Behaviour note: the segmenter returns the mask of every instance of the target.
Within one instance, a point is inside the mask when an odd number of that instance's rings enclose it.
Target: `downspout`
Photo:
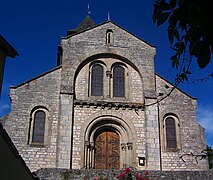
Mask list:
[[[158,121],[159,135],[159,149],[160,163],[160,171],[162,171],[162,161],[161,148],[161,136],[160,123],[160,116],[159,109],[159,105],[157,105],[158,113]]]
[[[73,134],[74,120],[74,97],[75,99],[74,90],[74,86],[73,89],[73,93],[70,93],[70,94],[72,97],[72,113],[71,128],[71,141],[70,156],[70,169],[72,169],[72,162],[73,148]]]
[[[159,149],[160,163],[160,171],[162,171],[162,161],[161,146],[161,135],[160,120],[160,114],[159,103],[157,103],[158,118],[158,122],[159,136]],[[158,74],[155,74],[155,90],[157,94],[157,88],[156,75]]]

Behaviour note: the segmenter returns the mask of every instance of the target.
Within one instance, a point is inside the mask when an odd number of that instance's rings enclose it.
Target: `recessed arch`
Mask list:
[[[90,137],[93,131],[96,130],[96,127],[111,126],[118,127],[120,128],[116,130],[120,130],[120,133],[127,134],[127,139],[126,140],[130,142],[131,140],[132,142],[133,138],[132,132],[128,124],[123,120],[115,116],[101,116],[94,119],[90,122],[85,130],[85,141],[89,141],[90,139]]]
[[[180,131],[180,121],[178,117],[175,113],[166,113],[163,117],[163,131],[164,149],[168,151],[172,151],[177,150],[181,148]]]
[[[131,66],[131,67],[137,71],[141,79],[142,85],[143,83],[142,74],[141,69],[143,69],[139,67],[141,67],[137,62],[133,63],[135,61],[131,61],[132,57],[131,56],[127,57],[124,57],[120,55],[112,53],[100,53],[100,54],[96,52],[95,54],[91,54],[91,56],[85,56],[85,58],[80,61],[75,62],[72,67],[73,67],[73,69],[72,73],[74,73],[74,76],[69,76],[73,79],[71,79],[71,84],[73,81],[73,90],[75,89],[75,85],[76,79],[80,71],[86,64],[91,63],[91,65],[96,62],[99,62],[100,64],[100,59],[103,58],[112,58],[117,59],[123,62],[125,62],[121,64],[125,65],[124,64],[126,63],[127,64]]]
[[[81,97],[85,96],[85,98],[90,97],[88,98],[95,99],[100,98],[104,99],[116,97],[122,98],[119,100],[124,100],[124,98],[127,100],[133,98],[131,94],[131,90],[132,86],[130,86],[131,82],[131,79],[136,77],[132,75],[137,72],[137,78],[140,79],[140,85],[142,90],[141,93],[142,100],[140,101],[143,101],[144,93],[143,88],[144,88],[142,76],[138,68],[140,68],[141,67],[137,67],[127,59],[118,55],[114,54],[107,53],[103,53],[101,54],[97,54],[90,57],[84,60],[78,67],[76,73],[75,71],[74,85],[73,83],[75,97]],[[92,74],[93,76],[92,70],[94,65],[98,65],[102,66],[104,71],[103,78],[101,78],[104,84],[100,87],[104,86],[103,93],[101,93],[97,96],[92,94]],[[123,78],[120,77],[119,76],[117,81],[113,81],[113,73],[116,72],[112,70],[116,67],[119,67],[124,68]],[[112,84],[116,82],[116,86],[122,87],[123,92],[122,95],[114,95],[112,94],[117,91],[113,90],[114,86]],[[84,78],[86,83],[83,84],[80,82],[78,77],[82,77],[80,76],[85,76]],[[75,89],[79,89],[79,86],[82,92],[78,94],[79,93]],[[89,72],[86,78],[85,72],[84,71]],[[116,88],[118,93],[120,89]],[[121,80],[123,79],[123,81],[119,81],[120,79]],[[119,82],[124,82],[122,83],[118,84],[120,83]],[[112,62],[115,61],[114,63]]]
[[[107,65],[102,61],[98,59],[94,59],[96,60],[91,61],[89,65],[89,69],[90,68],[95,64],[99,64],[105,66]]]
[[[30,112],[30,116],[32,116],[32,113],[40,109],[43,109],[49,112],[48,108],[46,106],[42,105],[39,105],[35,106],[35,105],[31,108],[29,109],[31,109]]]
[[[179,120],[178,115],[174,114],[176,113],[169,112],[169,113],[164,114],[163,119],[167,118],[165,117],[171,117],[169,116],[177,118],[178,122]]]
[[[126,64],[122,62],[116,62],[112,64],[111,69],[114,69],[112,68],[119,65],[124,67],[127,68]]]
[[[28,133],[28,137],[27,144],[34,145],[46,145],[48,140],[49,123],[48,122],[49,114],[49,110],[44,106],[41,105],[31,108],[29,119]]]
[[[94,168],[96,166],[94,165],[95,159],[94,161],[95,155],[95,140],[97,136],[98,132],[111,130],[118,134],[120,141],[119,139],[120,163],[120,167],[122,167],[124,163],[125,164],[131,164],[136,154],[135,143],[134,141],[136,138],[134,127],[131,122],[129,123],[124,120],[126,117],[121,114],[117,113],[116,112],[117,116],[112,114],[110,115],[105,115],[98,113],[91,118],[85,121],[84,125],[81,130],[81,136],[82,134],[84,135],[80,137],[84,143],[84,145],[82,142],[82,155],[85,159],[82,159],[82,167],[90,168]]]

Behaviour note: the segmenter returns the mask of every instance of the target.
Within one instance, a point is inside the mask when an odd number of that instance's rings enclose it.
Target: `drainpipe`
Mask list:
[[[157,105],[158,113],[158,121],[159,135],[159,149],[160,163],[160,171],[162,171],[162,162],[161,149],[161,136],[160,123],[160,116],[159,109],[159,105]]]
[[[70,94],[72,97],[72,115],[71,126],[72,124],[71,129],[71,141],[70,156],[70,169],[72,169],[72,162],[73,148],[73,134],[74,120],[74,97],[75,99],[74,91],[74,87],[73,89],[73,93],[70,93]]]

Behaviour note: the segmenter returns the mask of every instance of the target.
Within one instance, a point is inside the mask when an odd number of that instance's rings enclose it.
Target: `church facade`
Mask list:
[[[155,48],[111,21],[96,25],[88,15],[77,28],[69,31],[66,37],[62,38],[58,51],[58,66],[51,70],[33,79],[11,88],[10,93],[12,104],[11,112],[3,118],[4,126],[21,155],[31,170],[37,170],[41,168],[66,168],[79,169],[83,168],[106,169],[120,169],[126,166],[134,167],[140,170],[208,170],[208,160],[201,160],[197,163],[186,155],[184,163],[179,157],[185,153],[200,152],[206,148],[204,130],[196,121],[196,113],[197,101],[179,89],[174,89],[170,96],[161,101],[160,99],[168,94],[174,88],[171,83],[155,73],[154,68],[154,57],[156,53]]]

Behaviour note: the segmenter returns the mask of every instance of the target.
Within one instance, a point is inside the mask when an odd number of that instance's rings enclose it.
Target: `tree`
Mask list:
[[[212,169],[213,169],[213,149],[209,146],[207,146],[208,159],[209,163],[209,168]]]
[[[213,10],[212,12],[213,4],[213,0],[155,0],[153,14],[153,21],[158,27],[168,22],[168,36],[174,55],[170,58],[172,63],[172,67],[177,69],[176,80],[175,78],[177,84],[186,80],[188,80],[188,75],[193,74],[190,67],[193,60],[197,61],[197,66],[201,69],[205,68],[210,62],[212,57],[213,47]],[[213,71],[205,77],[199,78],[202,80],[213,76]]]

